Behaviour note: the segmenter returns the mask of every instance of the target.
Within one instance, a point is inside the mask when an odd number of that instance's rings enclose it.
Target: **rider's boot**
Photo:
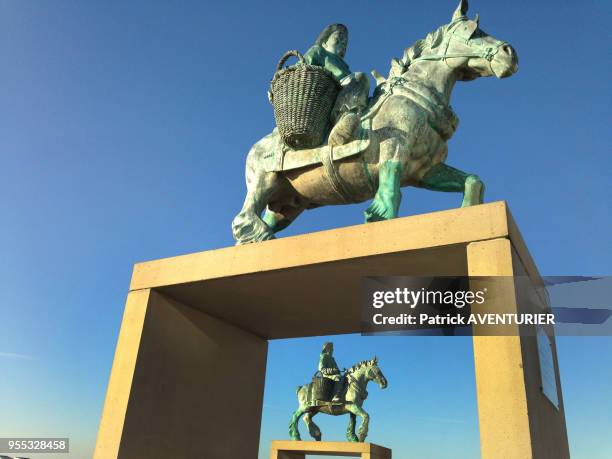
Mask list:
[[[328,144],[332,146],[338,146],[346,144],[358,137],[360,126],[360,117],[358,113],[352,112],[344,114],[331,130],[328,141]]]

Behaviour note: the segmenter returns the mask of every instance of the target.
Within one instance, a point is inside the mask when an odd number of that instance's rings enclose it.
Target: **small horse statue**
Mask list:
[[[346,433],[349,442],[363,442],[367,436],[370,416],[362,407],[363,403],[367,397],[367,392],[366,388],[369,381],[375,381],[384,390],[387,386],[387,380],[378,366],[378,361],[376,357],[371,360],[362,361],[345,371],[344,376],[346,380],[343,400],[339,402],[330,402],[313,400],[309,400],[310,384],[299,386],[297,390],[297,394],[299,405],[298,409],[294,412],[289,425],[289,432],[292,440],[301,440],[297,424],[301,416],[304,415],[304,421],[308,428],[310,435],[317,441],[321,441],[322,434],[319,428],[311,419],[317,414],[323,413],[335,416],[349,413],[349,422]],[[356,419],[358,415],[362,421],[357,434],[355,433]]]
[[[518,57],[512,46],[485,33],[479,26],[478,16],[472,20],[467,17],[467,0],[461,0],[449,23],[440,27],[405,50],[402,59],[393,59],[389,76],[385,78],[373,70],[377,85],[366,112],[362,114],[360,138],[347,145],[335,146],[326,145],[310,150],[283,150],[277,130],[257,142],[249,151],[246,162],[247,193],[242,209],[232,222],[233,235],[238,244],[256,242],[274,238],[275,233],[285,228],[304,210],[326,205],[357,203],[374,198],[365,212],[366,223],[397,217],[401,198],[401,187],[410,185],[436,191],[463,193],[462,207],[483,203],[484,184],[478,176],[444,164],[448,153],[447,143],[457,127],[458,119],[450,105],[451,93],[456,81],[468,81],[485,76],[508,77],[518,71]]]

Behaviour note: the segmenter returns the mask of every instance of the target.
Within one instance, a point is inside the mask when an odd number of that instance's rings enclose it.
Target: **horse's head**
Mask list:
[[[468,7],[468,0],[462,0],[453,14],[450,23],[439,28],[427,36],[424,40],[420,40],[405,51],[403,59],[392,62],[392,74],[398,75],[417,62],[434,62],[446,64],[456,75],[457,80],[468,81],[483,76],[495,76],[502,78],[510,76],[518,70],[518,57],[514,49],[507,42],[499,40],[480,29],[478,15],[473,19],[469,19],[466,15]]]
[[[452,21],[447,27],[447,38],[445,54],[453,55],[453,54],[466,56],[447,60],[449,66],[456,68],[460,80],[470,80],[482,76],[495,76],[499,78],[504,78],[513,75],[518,69],[518,55],[511,45],[488,34],[479,27],[479,19],[478,15],[472,20],[466,16],[468,5],[467,0],[462,0],[452,16]]]
[[[385,389],[387,387],[388,383],[386,378],[378,366],[378,360],[376,356],[373,359],[367,362],[367,366],[366,379],[369,381],[374,381],[378,384],[381,389]]]

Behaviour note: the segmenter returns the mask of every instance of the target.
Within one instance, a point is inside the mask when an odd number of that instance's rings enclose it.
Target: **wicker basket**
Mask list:
[[[288,146],[295,149],[312,148],[321,145],[324,141],[329,129],[330,115],[340,87],[339,84],[330,72],[322,67],[309,65],[305,63],[303,56],[297,51],[293,50],[285,53],[279,61],[276,72],[271,82],[270,100],[274,108],[275,119],[283,142]],[[296,65],[286,68],[282,68],[285,63],[292,55],[300,59]]]
[[[311,388],[311,400],[327,401],[331,400],[332,394],[334,387],[334,382],[328,378],[324,378],[320,372],[316,372],[312,379]]]

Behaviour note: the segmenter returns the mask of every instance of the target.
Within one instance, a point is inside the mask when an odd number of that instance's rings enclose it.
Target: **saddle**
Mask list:
[[[265,172],[279,172],[297,169],[314,165],[332,166],[335,161],[358,155],[369,148],[371,133],[369,120],[362,122],[359,137],[355,140],[343,145],[333,147],[326,143],[318,147],[306,149],[293,149],[284,145],[276,127],[272,133],[274,137],[272,146],[263,157]]]

